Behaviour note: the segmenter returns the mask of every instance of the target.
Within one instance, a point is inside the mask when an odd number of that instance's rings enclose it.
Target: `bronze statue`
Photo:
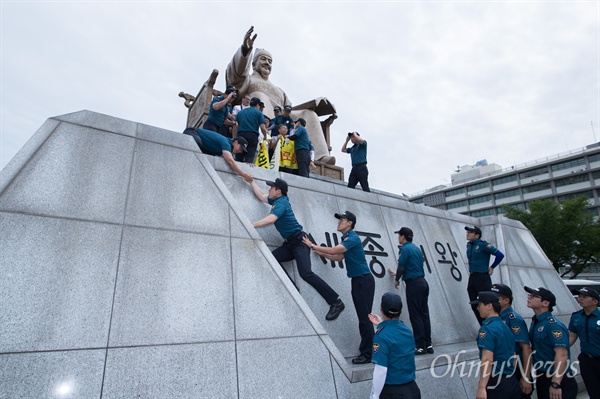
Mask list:
[[[257,34],[252,35],[254,29],[253,25],[245,34],[242,45],[234,55],[232,60],[227,67],[226,76],[226,84],[235,86],[238,90],[238,96],[248,95],[260,98],[265,105],[263,113],[271,118],[274,116],[273,109],[276,106],[292,105],[285,92],[268,79],[271,72],[273,59],[271,53],[263,49],[255,49],[251,65],[253,70],[251,74],[249,69],[250,57]],[[315,159],[331,164],[335,164],[335,158],[329,156],[329,148],[318,115],[313,111],[320,106],[324,108],[323,103],[335,115],[335,108],[323,97],[307,103],[299,107],[304,109],[295,109],[291,116],[295,119],[302,117],[308,122],[306,127],[308,131],[315,150]]]

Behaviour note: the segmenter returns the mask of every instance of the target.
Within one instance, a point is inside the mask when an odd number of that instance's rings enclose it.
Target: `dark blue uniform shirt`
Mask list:
[[[287,239],[296,232],[302,230],[302,226],[298,222],[295,217],[287,196],[282,196],[274,200],[268,198],[268,203],[272,205],[270,214],[275,214],[278,218],[274,224],[276,228],[283,238]]]
[[[201,150],[207,154],[221,156],[223,150],[227,151],[232,152],[232,145],[233,139],[224,137],[224,136],[216,132],[200,128],[196,128],[196,131],[200,137],[202,141]]]
[[[525,322],[522,316],[515,312],[512,307],[510,307],[500,313],[500,316],[502,320],[510,329],[513,332],[515,341],[515,351],[518,356],[521,356],[522,352],[522,349],[519,343],[525,343],[529,345],[530,343],[528,330]]]
[[[600,311],[597,307],[588,317],[583,309],[572,314],[569,325],[569,331],[577,334],[580,341],[581,352],[596,357],[600,357]]]
[[[259,135],[258,131],[260,124],[265,124],[266,122],[264,116],[258,109],[253,107],[249,107],[242,110],[236,115],[236,122],[238,122],[238,132],[253,132]]]
[[[364,251],[361,240],[354,230],[351,229],[343,235],[341,244],[346,248],[346,252],[344,254],[346,265],[347,277],[352,278],[368,274],[370,274],[370,270],[367,264]]]
[[[305,127],[299,126],[289,138],[294,141],[294,147],[295,151],[302,150],[309,150],[312,145],[310,141],[308,133]]]
[[[497,248],[491,244],[483,240],[477,239],[472,242],[469,241],[467,244],[467,255],[469,263],[469,271],[483,273],[488,272],[490,266],[489,264],[490,256],[497,252]]]
[[[346,152],[351,155],[351,161],[352,165],[360,164],[367,162],[367,142],[365,139],[362,144],[357,142],[351,148],[346,148]]]
[[[515,340],[514,335],[508,327],[504,324],[499,316],[493,316],[484,320],[479,332],[477,342],[479,350],[479,356],[481,360],[483,348],[493,353],[493,375],[500,375],[498,374],[511,375],[514,371],[515,357],[514,358]]]
[[[554,370],[555,347],[565,347],[568,352],[568,357],[570,361],[569,332],[565,325],[559,320],[553,317],[551,312],[549,311],[533,317],[529,331],[530,342],[532,343],[533,355],[533,367],[544,372],[549,371],[553,374]]]
[[[411,279],[417,277],[424,277],[423,258],[423,254],[420,248],[411,242],[406,242],[402,247],[398,261],[398,265],[403,266],[404,268],[404,274],[402,275],[402,279],[405,280]]]
[[[413,335],[411,331],[402,321],[396,319],[394,320],[385,320],[379,324],[374,336],[373,340],[372,363],[379,365],[383,367],[387,367],[387,372],[385,384],[401,385],[413,381],[416,377],[415,354],[415,343]]]
[[[218,96],[213,99],[210,106],[209,110],[209,114],[207,119],[211,122],[220,127],[224,124],[225,119],[232,109],[231,104],[228,104],[219,110],[215,110],[213,107],[214,104],[224,100],[226,98],[222,96]]]

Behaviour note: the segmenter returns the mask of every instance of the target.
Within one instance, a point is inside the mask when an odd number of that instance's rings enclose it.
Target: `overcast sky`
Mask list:
[[[599,2],[502,1],[312,2],[149,2],[145,1],[61,2],[1,1],[1,116],[0,167],[4,167],[47,118],[85,109],[179,132],[185,128],[187,110],[178,94],[181,90],[195,95],[214,68],[220,71],[217,88],[224,90],[224,70],[251,24],[258,36],[254,47],[270,49],[274,59],[271,81],[285,90],[294,104],[325,96],[336,106],[338,118],[332,126],[332,145],[339,164],[350,171],[349,156],[340,152],[347,131],[356,130],[367,140],[371,188],[397,193],[415,193],[439,184],[447,184],[456,165],[473,164],[482,158],[505,167],[579,148],[600,140],[600,93]]]

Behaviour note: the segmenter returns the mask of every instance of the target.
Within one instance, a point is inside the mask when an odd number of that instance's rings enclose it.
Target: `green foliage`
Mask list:
[[[583,271],[586,266],[600,262],[600,220],[595,219],[590,215],[584,212],[588,199],[585,195],[572,199],[563,201],[559,204],[549,199],[533,201],[529,203],[529,209],[526,211],[508,206],[503,207],[506,217],[521,221],[531,232],[556,269],[567,264],[570,268],[563,275],[573,271],[573,278]]]

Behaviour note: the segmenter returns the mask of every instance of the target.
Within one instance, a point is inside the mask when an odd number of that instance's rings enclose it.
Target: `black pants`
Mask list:
[[[425,349],[431,345],[431,329],[428,305],[429,287],[427,282],[424,277],[417,277],[405,281],[406,285],[406,294],[409,316],[415,339],[416,347]]]
[[[215,132],[219,132],[221,127],[221,126],[218,125],[208,120],[206,120],[202,128],[208,130],[214,131]]]
[[[481,273],[477,272],[473,272],[469,274],[468,286],[467,288],[470,301],[476,300],[479,292],[484,291],[490,291],[492,285],[490,276],[488,272]],[[480,325],[482,325],[483,319],[480,315],[477,309],[477,305],[471,305],[473,311]]]
[[[370,192],[368,181],[368,175],[367,162],[358,164],[352,166],[352,169],[348,179],[348,188],[355,188],[359,182],[364,192]]]
[[[592,399],[596,398],[600,398],[600,357],[595,357],[591,358],[588,354],[581,353],[578,357],[580,364],[581,375],[583,379],[587,392]]]
[[[258,145],[258,132],[238,132],[237,136],[240,136],[246,139],[248,143],[247,148],[247,153],[242,153],[236,154],[235,159],[236,161],[240,162],[253,163],[256,153]]]
[[[372,310],[374,298],[375,282],[373,275],[371,273],[356,277],[351,279],[351,294],[359,322],[359,330],[361,337],[361,341],[359,347],[360,354],[368,358],[372,358],[372,351],[374,332],[374,328],[368,317]]]
[[[279,263],[289,261],[296,260],[297,267],[300,277],[310,285],[324,298],[327,303],[331,305],[339,296],[330,286],[311,270],[310,250],[302,241],[302,237],[307,233],[299,232],[287,239],[280,248],[275,249],[272,253],[275,258]]]
[[[305,177],[309,177],[310,156],[310,152],[305,149],[301,149],[296,151],[296,159],[298,163],[298,174],[301,176]]]
[[[199,148],[203,147],[202,146],[202,141],[199,135],[195,129],[190,127],[189,127],[184,130],[183,134],[190,135],[196,142]]]
[[[542,371],[536,371],[536,376],[535,381],[538,399],[550,399],[550,387],[552,378]],[[575,399],[577,395],[578,391],[577,383],[573,377],[569,377],[568,372],[563,378],[561,382],[562,392],[562,399]],[[592,398],[591,394],[589,398]]]
[[[515,375],[502,375],[491,376],[488,382],[486,391],[488,399],[521,399],[521,393],[518,380]]]
[[[400,385],[390,385],[388,384],[384,385],[379,397],[381,399],[421,399],[421,395],[420,390],[418,386],[414,380],[408,383]]]
[[[515,376],[518,382],[520,383],[521,379],[525,378],[523,375],[519,366],[517,366],[515,370]],[[520,399],[530,399],[533,393],[533,391],[535,388],[536,387],[532,386],[533,390],[530,394],[526,394],[522,392],[521,393]],[[524,368],[524,363],[522,367]],[[520,384],[519,387],[520,389]]]

